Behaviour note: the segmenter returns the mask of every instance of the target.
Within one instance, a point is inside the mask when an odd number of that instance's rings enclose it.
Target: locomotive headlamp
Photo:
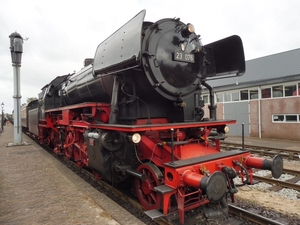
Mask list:
[[[191,33],[193,33],[195,30],[194,25],[188,23],[187,26],[188,31]]]
[[[140,142],[141,140],[141,135],[138,133],[136,133],[131,136],[129,136],[131,141],[136,144]]]
[[[224,134],[229,132],[229,130],[230,130],[228,126],[221,126],[217,128],[217,131],[219,134],[222,133]]]
[[[224,128],[224,132],[227,133],[228,133],[230,129],[228,128],[230,127],[226,126]]]
[[[186,25],[185,25],[181,31],[181,33],[182,37],[186,38],[191,34],[195,32],[195,29],[193,25],[189,23]]]

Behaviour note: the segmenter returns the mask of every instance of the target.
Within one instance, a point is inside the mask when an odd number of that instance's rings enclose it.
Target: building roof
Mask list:
[[[239,77],[234,77],[222,79],[207,81],[215,90],[237,89],[261,85],[266,85],[270,84],[286,82],[291,81],[300,80],[300,48],[259,58],[246,61],[246,70],[245,74]]]

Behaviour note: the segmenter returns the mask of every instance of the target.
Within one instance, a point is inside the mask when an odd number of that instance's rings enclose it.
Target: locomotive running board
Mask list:
[[[250,150],[231,150],[233,151],[220,152],[216,154],[201,156],[189,159],[175,161],[173,164],[172,162],[164,163],[164,165],[169,167],[176,168],[182,167],[194,164],[201,163],[205,162],[219,159],[223,158],[237,155],[242,154],[248,152],[250,152]]]
[[[152,209],[154,210],[150,210],[143,212],[153,220],[163,217],[164,217],[163,213],[162,213],[156,209]]]
[[[161,186],[157,186],[153,188],[158,192],[162,194],[173,192],[175,189],[172,188],[168,186],[164,185],[159,185]]]
[[[234,124],[236,124],[236,120],[212,120],[214,121],[196,122],[174,123],[158,124],[154,124],[134,125],[110,124],[101,124],[103,123],[96,124],[92,124],[91,123],[90,128],[95,128],[107,130],[116,130],[124,132],[135,132],[150,131],[154,131],[170,129],[183,129],[187,128],[206,127],[215,127],[223,125]]]

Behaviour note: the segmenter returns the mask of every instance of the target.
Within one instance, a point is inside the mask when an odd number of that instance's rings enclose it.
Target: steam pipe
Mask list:
[[[244,123],[242,123],[242,150],[244,150],[244,142],[245,138],[244,131]]]
[[[171,164],[174,164],[174,130],[172,127],[171,132],[171,145],[172,155],[172,159]]]
[[[246,175],[246,179],[247,180],[243,181],[243,185],[250,184],[250,176],[247,170],[242,164],[243,163],[237,162],[233,163],[237,166],[241,167],[244,171]],[[240,185],[235,185],[238,186],[242,186]]]
[[[109,121],[110,124],[116,124],[117,122],[117,117],[119,109],[118,106],[118,100],[119,90],[120,82],[117,76],[115,76],[114,79],[112,94],[111,103],[111,109]]]
[[[215,120],[216,120],[216,109],[217,107],[214,102],[214,94],[213,89],[209,84],[204,81],[203,80],[201,84],[206,87],[209,91],[210,95],[209,93],[210,97],[210,105],[208,106],[210,113],[210,119]]]

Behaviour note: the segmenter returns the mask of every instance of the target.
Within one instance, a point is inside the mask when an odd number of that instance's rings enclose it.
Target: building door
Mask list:
[[[234,125],[229,125],[230,130],[229,135],[236,136],[242,136],[242,123],[244,123],[244,132],[245,136],[250,136],[249,127],[249,102],[234,102],[232,103],[224,103],[224,119],[228,120],[229,119],[233,119],[237,121],[238,122]]]

